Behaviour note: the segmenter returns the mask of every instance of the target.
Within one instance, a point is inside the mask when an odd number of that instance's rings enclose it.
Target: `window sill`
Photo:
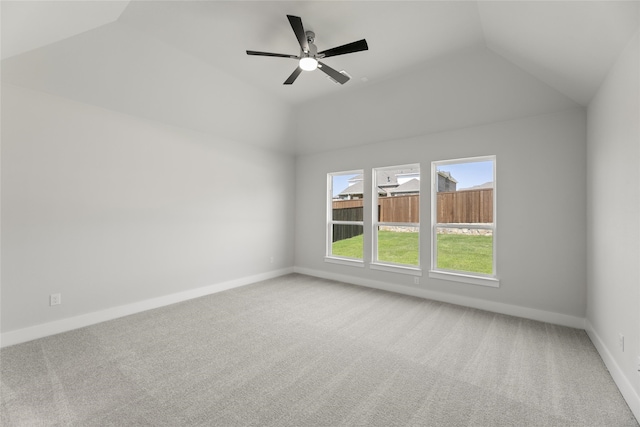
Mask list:
[[[500,285],[499,279],[490,277],[485,277],[469,275],[461,273],[439,271],[433,270],[429,270],[429,277],[432,278],[465,283],[483,286],[498,288]]]
[[[325,262],[337,264],[351,266],[355,267],[364,268],[364,262],[361,260],[355,259],[341,258],[325,256],[324,260]]]
[[[370,268],[374,270],[378,270],[390,272],[410,275],[417,276],[422,276],[422,270],[418,267],[388,264],[376,263],[371,263]]]

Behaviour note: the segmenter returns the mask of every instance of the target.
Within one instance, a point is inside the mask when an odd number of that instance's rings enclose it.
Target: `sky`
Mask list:
[[[493,181],[493,174],[492,161],[485,161],[481,162],[461,163],[456,164],[442,165],[438,167],[438,171],[445,171],[450,172],[451,176],[458,181],[457,188],[458,190],[471,187]]]
[[[348,175],[342,175],[334,176],[333,179],[333,197],[337,196],[339,193],[346,189],[349,185],[348,180],[352,178],[356,174],[352,174]]]
[[[457,189],[462,189],[471,187],[493,181],[493,176],[492,161],[484,161],[482,162],[461,163],[457,164],[444,165],[438,166],[438,170],[450,172],[453,178],[458,181]],[[339,175],[333,177],[333,196],[335,196],[348,187],[348,180],[356,174],[350,174],[348,175]],[[425,177],[424,170],[421,176]]]

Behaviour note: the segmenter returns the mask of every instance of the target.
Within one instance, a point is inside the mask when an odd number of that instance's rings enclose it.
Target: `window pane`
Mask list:
[[[484,161],[437,165],[436,169],[437,189],[437,223],[456,223],[479,224],[493,223],[493,161]]]
[[[443,269],[485,274],[489,275],[493,274],[493,237],[492,230],[480,229],[458,228],[450,228],[436,227],[437,251],[437,269]]]
[[[375,198],[374,209],[374,231],[376,238],[377,246],[374,250],[374,261],[378,262],[419,266],[419,241],[420,169],[418,164],[397,166],[374,169],[373,173]]]
[[[379,226],[377,231],[378,251],[377,261],[419,266],[419,227],[407,227]]]
[[[363,225],[345,225],[333,224],[333,241],[331,247],[331,255],[350,258],[363,259]]]
[[[331,174],[331,178],[332,196],[334,200],[361,200],[363,197],[364,188],[363,179],[363,173],[342,173],[340,174]]]
[[[329,226],[327,236],[329,256],[348,258],[362,260],[363,256],[363,174],[361,170],[328,174],[330,190],[329,195]],[[354,222],[354,224],[334,224],[338,222]]]
[[[406,223],[419,223],[420,185],[420,169],[416,164],[407,166],[389,169],[377,169],[375,173],[375,179],[378,202],[378,221],[383,222]]]

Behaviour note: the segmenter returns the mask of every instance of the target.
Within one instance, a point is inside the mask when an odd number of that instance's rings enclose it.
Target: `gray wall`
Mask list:
[[[611,70],[588,109],[588,302],[587,317],[592,336],[616,381],[636,415],[640,417],[640,376],[637,371],[640,367],[640,113],[640,45],[637,33]],[[624,335],[625,345],[624,351],[619,347],[619,334]]]
[[[297,160],[296,222],[296,266],[321,274],[326,273],[402,285],[407,287],[463,296],[583,318],[585,313],[586,284],[585,219],[586,116],[583,109],[577,108],[568,111],[446,132],[379,143],[322,153],[299,156]],[[326,173],[361,168],[368,172],[374,167],[399,165],[420,162],[424,190],[421,199],[421,250],[420,261],[425,273],[420,279],[421,284],[414,285],[412,276],[339,265],[324,262]],[[498,273],[502,286],[498,289],[428,278],[426,274],[430,261],[430,169],[432,161],[496,154],[497,170]],[[557,179],[565,183],[561,189],[556,186]],[[371,260],[370,254],[365,252],[365,260]],[[370,180],[365,180],[365,188],[371,185]],[[365,234],[365,243],[371,238]]]
[[[586,313],[586,115],[583,108],[490,51],[478,48],[467,49],[421,66],[401,77],[317,101],[307,108],[298,111],[298,123],[307,123],[317,117],[330,124],[323,133],[299,133],[297,142],[303,154],[298,156],[296,166],[296,267],[302,271],[342,278],[364,284],[376,282],[403,286],[403,290],[458,302],[485,301],[481,307],[527,316],[531,309],[571,316],[568,324],[579,324]],[[425,273],[416,286],[413,276],[324,263],[326,173],[364,168],[366,188],[370,188],[370,169],[377,167],[420,162],[425,197],[421,197],[421,265]],[[430,262],[430,168],[433,161],[485,155],[497,155],[498,273],[502,286],[498,289],[427,278]],[[365,244],[371,239],[366,233]],[[349,148],[335,148],[338,144]]]
[[[292,155],[134,117],[4,83],[2,90],[2,330],[6,332],[249,276],[291,267],[293,262],[294,159]],[[48,307],[48,299],[50,293],[62,293],[62,306]],[[255,119],[253,132],[259,133],[261,122]]]

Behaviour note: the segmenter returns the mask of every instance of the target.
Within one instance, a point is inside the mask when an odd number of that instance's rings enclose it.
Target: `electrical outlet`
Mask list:
[[[637,370],[640,375],[640,356],[638,356],[637,361]]]
[[[619,335],[619,346],[621,351],[624,352],[624,335],[620,334]]]
[[[414,277],[414,284],[418,285],[419,283],[419,277]]]
[[[50,297],[50,306],[59,305],[61,304],[61,294],[59,293],[55,294],[51,294]]]
[[[270,263],[273,264],[274,262],[274,258],[272,255],[270,258]]]

